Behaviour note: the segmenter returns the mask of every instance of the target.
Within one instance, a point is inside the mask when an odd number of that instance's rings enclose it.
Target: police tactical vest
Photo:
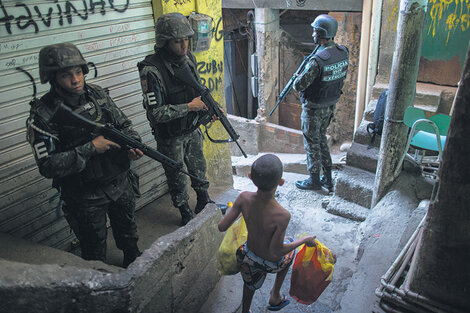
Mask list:
[[[348,69],[348,52],[347,48],[341,45],[335,45],[322,50],[313,56],[318,64],[320,69],[320,75],[301,95],[302,103],[306,102],[305,100],[318,104],[329,103],[338,100],[342,94],[342,90]]]
[[[200,95],[195,89],[185,84],[176,78],[174,76],[167,68],[161,55],[157,53],[146,57],[144,61],[140,62],[139,68],[143,68],[145,66],[154,66],[162,76],[162,84],[164,84],[165,94],[163,95],[165,104],[172,105],[187,103]],[[155,127],[158,135],[164,138],[170,138],[191,133],[192,132],[199,127],[199,112],[189,112],[186,116],[152,126]],[[194,70],[196,69],[196,61],[192,53],[188,52],[190,68]],[[196,74],[193,75],[198,79]]]
[[[66,189],[72,188],[78,185],[83,187],[92,188],[99,185],[113,180],[118,176],[126,171],[130,168],[130,163],[126,149],[121,149],[93,155],[88,161],[84,170],[82,171],[57,180],[58,185]],[[87,98],[92,101],[85,105],[74,109],[75,112],[90,120],[104,124],[110,123],[116,126],[114,118],[108,104],[108,99],[106,93],[99,87],[87,84]],[[57,123],[50,125],[59,135],[59,141],[57,144],[58,152],[67,151],[91,141],[96,136],[88,131],[83,129],[69,126],[65,124]],[[54,97],[50,92],[42,97],[40,101],[49,106],[54,105]],[[102,116],[97,120],[96,119],[98,115]],[[99,106],[98,110],[93,106]]]

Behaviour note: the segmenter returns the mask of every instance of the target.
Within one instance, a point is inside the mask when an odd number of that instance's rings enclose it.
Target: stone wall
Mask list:
[[[338,31],[334,41],[347,47],[349,51],[349,61],[348,74],[344,83],[343,94],[336,105],[334,116],[326,133],[332,138],[333,143],[342,143],[352,141],[354,128],[355,109],[359,58],[359,53],[361,34],[362,13],[342,12],[330,12],[329,14],[335,17],[338,21]]]
[[[220,278],[216,268],[216,253],[224,235],[218,231],[217,224],[221,217],[220,210],[212,203],[185,226],[170,234],[161,237],[124,271],[115,273],[87,268],[63,267],[57,264],[43,265],[34,265],[8,261],[0,258],[0,313],[93,312],[107,313],[130,312],[166,313],[179,312],[198,312],[201,307]]]
[[[247,154],[255,155],[261,152],[292,153],[297,153],[301,154],[305,153],[303,142],[303,136],[301,131],[286,127],[271,123],[264,122],[262,123],[252,120],[231,115],[228,116],[230,122],[236,131],[240,136],[239,143]],[[235,156],[240,156],[241,152],[235,144],[231,144],[231,154]]]

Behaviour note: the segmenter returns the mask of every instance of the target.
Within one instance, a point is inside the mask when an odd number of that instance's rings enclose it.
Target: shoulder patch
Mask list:
[[[43,141],[39,141],[39,142],[33,145],[33,151],[37,158],[37,159],[41,159],[44,157],[49,155],[48,152],[47,148],[44,142]]]

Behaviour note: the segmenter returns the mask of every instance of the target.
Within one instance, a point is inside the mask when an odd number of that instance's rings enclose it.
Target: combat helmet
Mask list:
[[[328,39],[333,38],[336,34],[338,28],[338,24],[337,20],[333,17],[327,14],[322,14],[318,16],[317,16],[311,25],[313,28],[317,33],[318,34],[320,39]]]
[[[46,46],[41,49],[39,55],[39,68],[40,80],[42,84],[46,83],[53,80],[55,76],[55,72],[61,69],[72,67],[81,66],[84,74],[88,74],[89,70],[87,64],[81,53],[76,46],[70,43],[60,43]]]
[[[187,19],[184,15],[180,13],[175,12],[163,15],[158,18],[155,26],[156,42],[156,48],[161,48],[165,46],[168,40],[178,39],[187,37],[191,37],[195,34]]]

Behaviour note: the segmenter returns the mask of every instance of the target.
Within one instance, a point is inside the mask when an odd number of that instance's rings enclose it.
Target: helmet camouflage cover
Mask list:
[[[168,40],[178,39],[187,37],[191,37],[195,34],[187,19],[184,15],[180,13],[174,12],[175,13],[170,13],[160,16],[157,20],[155,28],[156,38],[156,47],[161,48],[165,46]]]
[[[336,19],[334,17],[327,14],[322,14],[318,16],[317,16],[314,21],[311,25],[316,31],[320,38],[324,39],[328,39],[333,38],[336,34],[338,27],[338,23]]]
[[[81,66],[84,74],[88,74],[89,70],[87,64],[81,53],[76,46],[70,43],[60,43],[46,46],[41,49],[39,55],[39,70],[41,83],[46,83],[53,80],[56,71],[70,67]]]

